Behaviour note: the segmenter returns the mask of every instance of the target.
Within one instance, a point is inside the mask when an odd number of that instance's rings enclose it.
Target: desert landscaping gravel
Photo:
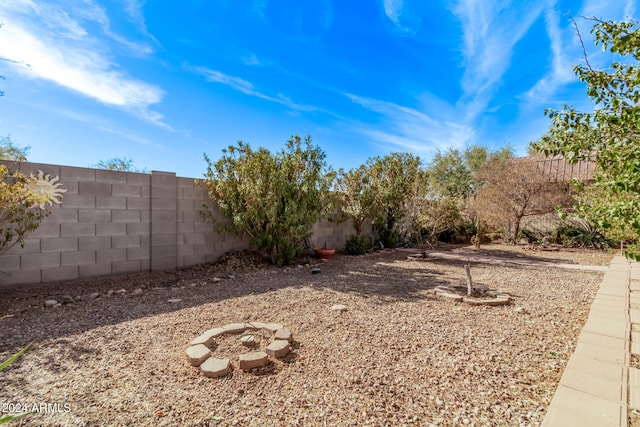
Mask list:
[[[24,407],[41,411],[24,419],[21,425],[64,426],[403,426],[540,426],[586,317],[603,273],[507,263],[471,262],[474,282],[512,295],[510,306],[473,306],[438,299],[432,289],[439,284],[465,284],[465,254],[604,266],[611,260],[611,253],[581,250],[546,251],[494,245],[476,251],[469,247],[445,248],[460,259],[429,257],[410,261],[403,250],[383,251],[358,257],[338,255],[332,260],[279,269],[262,263],[256,256],[228,255],[219,264],[199,266],[175,272],[136,274],[72,282],[37,289],[0,291],[0,362],[32,342],[27,352],[0,375],[0,403],[3,409]],[[208,329],[250,321],[284,324],[293,335],[290,353],[282,359],[271,359],[265,367],[244,371],[238,368],[238,354],[249,351],[234,334],[216,338],[213,356],[231,359],[232,369],[224,378],[209,378],[188,362],[185,351],[191,341]],[[321,268],[320,274],[310,274],[313,266]],[[47,299],[58,303],[46,308]]]

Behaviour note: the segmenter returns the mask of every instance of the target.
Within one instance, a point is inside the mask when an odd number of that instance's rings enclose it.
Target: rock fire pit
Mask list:
[[[238,335],[238,341],[243,347],[248,348],[249,352],[240,352],[237,358],[237,367],[242,370],[248,370],[262,367],[268,364],[270,358],[279,359],[285,357],[289,352],[293,336],[290,330],[282,325],[276,323],[249,322],[245,323],[233,323],[207,330],[190,342],[190,346],[186,350],[186,355],[190,364],[195,367],[199,367],[205,376],[212,378],[225,377],[232,368],[232,360],[228,357],[213,357],[213,353],[217,350],[216,339],[226,335]]]

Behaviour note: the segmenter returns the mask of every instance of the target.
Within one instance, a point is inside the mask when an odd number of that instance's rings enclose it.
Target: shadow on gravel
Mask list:
[[[141,273],[67,282],[34,289],[0,290],[0,356],[11,355],[30,342],[46,339],[59,338],[84,332],[92,329],[250,295],[257,295],[289,288],[305,288],[322,289],[370,298],[373,305],[397,302],[419,302],[434,298],[427,292],[439,285],[463,284],[465,275],[461,272],[459,277],[441,273],[441,265],[461,267],[468,261],[457,259],[426,258],[424,265],[407,268],[398,262],[406,260],[409,253],[402,251],[386,252],[362,257],[339,256],[328,262],[320,263],[321,274],[311,274],[311,268],[276,268],[253,261],[247,265],[240,263],[202,265],[170,272]],[[62,300],[63,295],[71,295],[77,302],[52,308],[44,308],[44,302],[48,299]],[[73,358],[91,357],[82,349],[66,348],[66,357]],[[91,293],[100,293],[100,298],[90,299]],[[125,293],[108,293],[124,289]],[[504,251],[510,257],[515,256],[512,252]],[[537,259],[523,254],[522,258]],[[501,251],[491,251],[493,257]],[[134,289],[142,289],[138,294],[134,294]],[[58,340],[63,351],[63,341]]]
[[[554,250],[547,251],[542,249],[531,251],[523,249],[519,251],[514,251],[495,249],[484,249],[484,248],[479,251],[452,252],[452,253],[463,256],[467,255],[470,256],[476,256],[497,258],[526,260],[534,262],[540,262],[540,261],[553,263],[572,264],[577,264],[576,261],[553,257]]]

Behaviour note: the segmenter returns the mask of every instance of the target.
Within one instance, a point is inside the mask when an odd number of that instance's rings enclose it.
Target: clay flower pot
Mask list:
[[[322,259],[330,259],[334,256],[335,252],[335,249],[317,248],[313,250],[315,251],[315,253]]]

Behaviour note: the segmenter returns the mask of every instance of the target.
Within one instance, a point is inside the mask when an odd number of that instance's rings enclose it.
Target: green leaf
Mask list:
[[[28,412],[12,415],[5,415],[1,417],[0,418],[0,425],[8,423],[19,419],[33,414],[36,412],[34,411],[30,412]]]
[[[1,364],[0,365],[0,371],[2,371],[3,370],[17,359],[30,347],[32,343],[30,343],[22,349],[17,353]]]

